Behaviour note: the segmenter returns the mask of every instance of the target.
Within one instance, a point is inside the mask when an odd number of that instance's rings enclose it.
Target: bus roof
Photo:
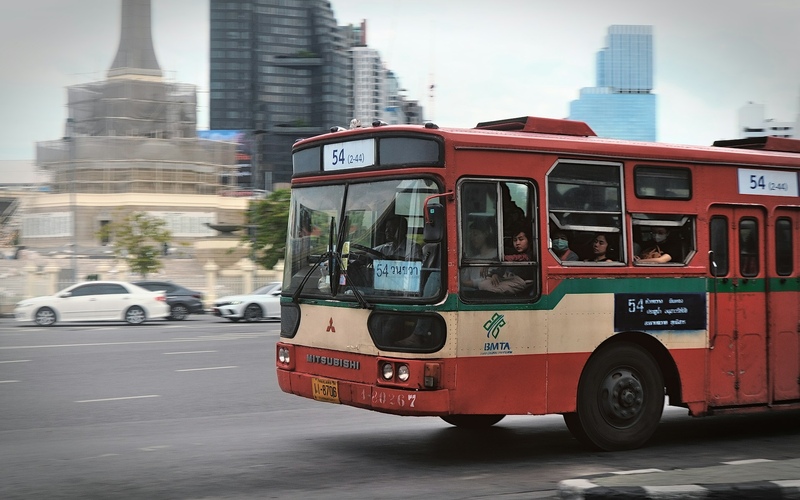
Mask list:
[[[501,120],[480,122],[473,128],[442,128],[432,123],[421,125],[387,125],[381,122],[375,122],[372,127],[363,127],[347,130],[336,127],[329,133],[300,140],[295,143],[295,150],[319,141],[332,142],[354,139],[361,134],[390,134],[416,132],[443,136],[458,147],[492,148],[526,150],[573,156],[672,162],[698,162],[716,164],[756,164],[800,168],[800,140],[774,137],[761,137],[745,139],[715,141],[712,146],[703,146],[624,140],[597,137],[592,129],[584,122],[538,117],[519,117]]]

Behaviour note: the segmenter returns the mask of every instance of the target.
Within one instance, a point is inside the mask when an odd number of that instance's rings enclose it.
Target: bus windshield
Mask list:
[[[432,300],[440,295],[440,244],[423,242],[424,204],[426,198],[442,191],[433,179],[406,178],[367,182],[359,182],[307,187],[295,187],[292,192],[289,222],[289,233],[284,272],[284,291],[293,294],[298,292],[302,297],[335,298],[341,300],[356,300],[360,296],[368,300]]]

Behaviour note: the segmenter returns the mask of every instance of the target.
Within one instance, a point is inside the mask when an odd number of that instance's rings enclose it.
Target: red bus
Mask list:
[[[342,129],[296,142],[292,152],[294,170],[283,286],[281,331],[276,350],[277,378],[282,391],[308,398],[398,415],[437,416],[455,426],[482,427],[498,423],[505,415],[562,414],[571,433],[586,445],[607,451],[641,447],[656,430],[665,404],[687,408],[691,416],[800,408],[800,192],[800,141],[773,137],[725,141],[702,147],[601,139],[583,122],[524,117],[478,124],[474,129],[443,129],[433,124]]]

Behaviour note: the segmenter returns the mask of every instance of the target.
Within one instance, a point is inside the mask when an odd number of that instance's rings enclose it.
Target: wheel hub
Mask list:
[[[605,418],[612,424],[618,426],[630,425],[638,417],[642,410],[644,402],[644,390],[638,378],[631,370],[617,370],[608,375],[604,383],[601,399],[601,405]]]

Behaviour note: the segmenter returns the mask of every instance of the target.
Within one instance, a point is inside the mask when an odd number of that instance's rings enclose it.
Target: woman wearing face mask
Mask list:
[[[552,248],[558,259],[562,261],[578,261],[579,259],[578,255],[569,249],[569,242],[565,233],[561,231],[556,231],[552,233]]]
[[[670,232],[666,227],[660,226],[655,226],[651,229],[652,245],[646,249],[637,256],[634,256],[634,262],[639,263],[665,263],[670,262],[673,258],[671,254],[675,252],[670,248],[671,246],[667,240]]]

